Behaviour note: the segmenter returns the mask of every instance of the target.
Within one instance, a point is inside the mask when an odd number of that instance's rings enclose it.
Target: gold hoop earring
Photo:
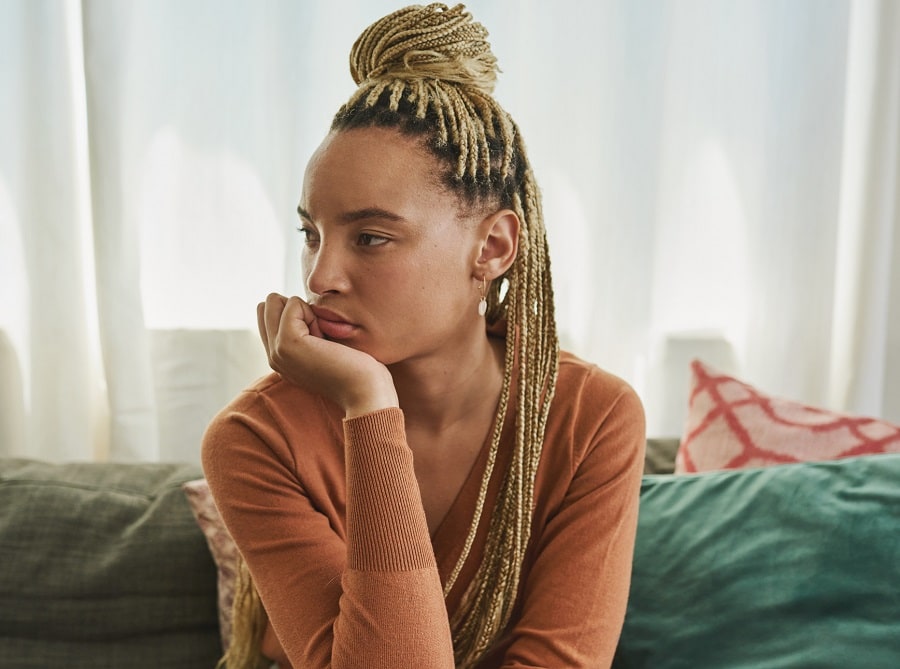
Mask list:
[[[486,281],[483,275],[482,280],[481,298],[478,304],[478,313],[480,316],[484,316],[487,310],[486,291]]]

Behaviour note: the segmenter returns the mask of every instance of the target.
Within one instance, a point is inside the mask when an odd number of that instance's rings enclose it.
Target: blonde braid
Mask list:
[[[490,520],[483,560],[451,622],[457,666],[473,666],[505,629],[515,604],[531,530],[535,473],[539,464],[547,418],[557,379],[558,351],[548,253],[539,194],[517,126],[491,95],[496,78],[496,61],[486,40],[487,31],[460,6],[434,5],[407,7],[378,21],[363,32],[351,51],[351,72],[359,88],[336,117],[333,129],[392,123],[412,132],[433,132],[432,149],[454,167],[448,183],[477,202],[502,200],[517,213],[521,223],[518,257],[502,281],[493,281],[488,296],[488,321],[506,318],[508,327],[503,383],[487,464],[478,495],[475,514],[458,561],[444,585],[445,597],[453,589],[474,544],[498,454],[514,376],[518,378],[515,402],[516,427],[515,448]],[[391,120],[375,118],[384,110],[398,115]],[[382,94],[388,81],[393,93],[386,99]],[[403,87],[403,95],[396,95],[396,86]],[[508,288],[501,299],[501,286]],[[423,120],[424,130],[415,125]]]
[[[216,669],[265,669],[270,664],[261,652],[262,641],[268,621],[267,615],[253,583],[247,566],[242,557],[238,555],[236,570],[235,590],[232,608],[232,636],[225,653],[216,666]]]
[[[454,587],[474,545],[493,474],[515,377],[515,445],[509,469],[505,473],[489,524],[483,559],[451,621],[456,665],[462,668],[474,666],[504,631],[515,607],[533,519],[534,481],[541,455],[548,412],[555,391],[558,369],[558,349],[548,251],[539,193],[517,125],[492,96],[498,67],[487,40],[487,30],[459,5],[452,8],[437,3],[404,8],[379,20],[362,33],[351,50],[350,71],[359,88],[335,116],[333,130],[379,125],[398,127],[402,131],[431,137],[429,148],[452,169],[446,184],[472,204],[510,207],[520,219],[518,256],[511,268],[488,288],[486,317],[491,324],[506,319],[507,329],[503,382],[484,475],[481,482],[474,515],[459,558],[444,587],[445,598]],[[255,668],[251,654],[244,664],[232,664],[229,651],[229,669]],[[259,612],[263,608],[256,595],[255,604]],[[252,617],[245,608],[239,615]]]

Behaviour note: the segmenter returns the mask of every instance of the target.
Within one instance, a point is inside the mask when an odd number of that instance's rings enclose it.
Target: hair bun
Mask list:
[[[488,31],[483,25],[474,21],[461,3],[449,9],[445,4],[434,3],[426,6],[410,6],[390,14],[375,22],[362,33],[353,46],[350,56],[351,75],[358,85],[367,80],[395,78],[404,79],[433,78],[475,88],[491,95],[496,81],[497,63],[487,41]]]

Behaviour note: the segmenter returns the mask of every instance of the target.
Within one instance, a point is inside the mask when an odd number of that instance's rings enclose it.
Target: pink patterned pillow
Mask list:
[[[804,405],[797,402],[770,397],[740,380],[718,372],[698,360],[691,362],[692,379],[687,422],[676,458],[675,473],[685,473],[767,466],[796,462],[830,460],[867,454],[900,452],[900,427],[875,419],[850,415]]]
[[[197,522],[206,539],[217,569],[218,610],[223,650],[227,650],[231,637],[232,615],[238,554],[237,549],[219,514],[205,478],[185,482],[182,486]]]

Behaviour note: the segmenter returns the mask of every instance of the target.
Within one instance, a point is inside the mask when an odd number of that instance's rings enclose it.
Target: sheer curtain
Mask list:
[[[686,405],[687,361],[697,355],[781,396],[900,422],[900,237],[898,231],[900,142],[900,8],[893,2],[805,0],[538,2],[534,0],[474,0],[467,5],[488,28],[503,72],[496,93],[522,127],[545,200],[563,345],[630,380],[645,400],[651,435],[679,435]],[[0,454],[54,459],[197,460],[200,434],[215,410],[267,368],[255,332],[255,304],[269,291],[301,293],[295,211],[304,164],[325,132],[331,115],[352,91],[346,54],[362,27],[401,5],[386,1],[318,2],[223,0],[4,0],[0,5]]]

